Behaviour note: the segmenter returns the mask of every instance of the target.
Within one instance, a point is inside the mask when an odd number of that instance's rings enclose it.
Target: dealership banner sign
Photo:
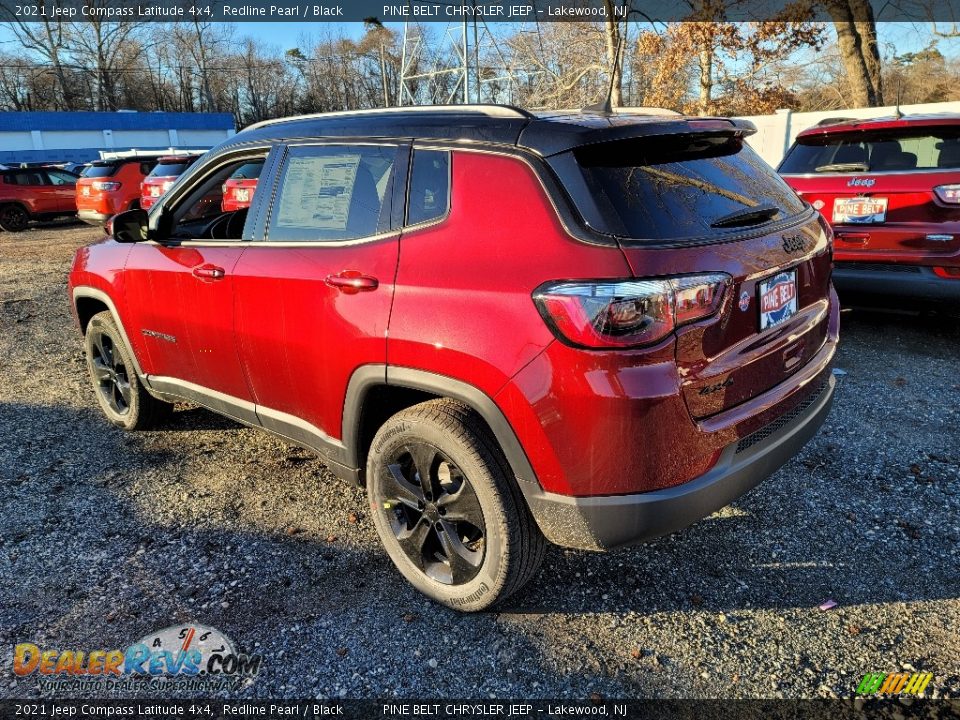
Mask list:
[[[209,0],[0,0],[0,22],[38,23],[64,21],[195,22],[359,22],[375,18],[381,22],[548,22],[613,20],[647,22],[692,21],[831,20],[826,0],[693,0],[683,3],[669,3],[658,0],[396,0]],[[960,0],[871,0],[851,4],[847,11],[881,22],[952,22],[960,17]]]

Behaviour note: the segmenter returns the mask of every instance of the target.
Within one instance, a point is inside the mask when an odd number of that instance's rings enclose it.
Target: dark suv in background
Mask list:
[[[888,302],[901,300],[948,301],[960,304],[960,115],[933,115],[865,120],[831,120],[801,132],[778,169],[789,184],[832,223],[835,233],[835,279],[838,289]]]
[[[68,285],[96,397],[109,422],[132,431],[167,418],[175,401],[196,403],[316,451],[335,474],[366,486],[370,516],[396,568],[420,591],[454,608],[477,611],[518,590],[537,570],[547,541],[576,548],[607,549],[635,543],[683,528],[742,495],[798,452],[826,418],[835,385],[829,368],[838,340],[838,305],[831,283],[831,234],[827,225],[744,143],[753,126],[733,120],[656,114],[572,112],[541,115],[503,106],[455,106],[298,117],[256,124],[215,148],[192,166],[149,212],[133,210],[112,219],[112,239],[78,250]],[[224,184],[242,167],[264,162],[250,206],[222,213]]]

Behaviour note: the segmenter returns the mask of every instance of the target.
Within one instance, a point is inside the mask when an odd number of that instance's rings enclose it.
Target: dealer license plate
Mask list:
[[[883,223],[886,217],[888,198],[873,197],[869,198],[861,197],[854,198],[839,198],[835,200],[833,208],[833,222],[843,224],[868,224]]]
[[[759,283],[759,296],[760,330],[764,330],[784,323],[797,312],[797,291],[796,270],[787,270],[779,273]]]

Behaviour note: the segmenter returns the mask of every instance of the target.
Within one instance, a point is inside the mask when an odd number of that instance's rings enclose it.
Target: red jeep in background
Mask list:
[[[227,179],[222,188],[223,197],[222,202],[222,209],[225,213],[249,207],[256,189],[259,177],[263,167],[263,160],[247,163],[237,168],[231,176]]]
[[[960,301],[960,115],[931,115],[867,120],[833,120],[801,132],[779,167],[781,175],[834,226],[835,282],[839,291],[884,298]]]
[[[147,155],[141,154],[94,161],[83,173],[77,183],[76,194],[76,208],[78,217],[85,222],[96,225],[101,225],[112,216],[122,211],[140,207],[141,182],[153,170],[161,155]]]
[[[316,451],[335,475],[367,487],[369,516],[397,569],[417,590],[455,609],[480,610],[518,590],[535,575],[547,542],[594,550],[630,545],[683,528],[741,496],[794,456],[827,418],[835,384],[829,367],[838,343],[839,306],[831,284],[830,228],[743,141],[755,128],[742,121],[637,113],[558,112],[539,116],[513,107],[463,105],[287,118],[254,125],[214,148],[147,213],[137,209],[112,218],[109,239],[78,250],[69,279],[70,302],[83,338],[92,389],[108,421],[127,430],[145,429],[169,417],[175,401],[193,402]],[[221,186],[246,165],[267,160],[250,207],[221,213]]]
[[[149,209],[174,183],[178,177],[202,155],[198,154],[188,154],[170,155],[159,158],[157,164],[140,185],[140,208]]]
[[[52,167],[30,167],[15,169],[0,169],[0,229],[13,232],[24,230],[31,220],[41,220],[76,214],[75,191],[77,176],[64,170]]]

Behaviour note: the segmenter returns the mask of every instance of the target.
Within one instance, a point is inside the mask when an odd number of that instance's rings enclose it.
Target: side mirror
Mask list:
[[[148,231],[148,217],[146,211],[138,208],[122,212],[112,217],[107,223],[105,230],[110,235],[118,242],[127,243],[139,242],[147,239]]]

